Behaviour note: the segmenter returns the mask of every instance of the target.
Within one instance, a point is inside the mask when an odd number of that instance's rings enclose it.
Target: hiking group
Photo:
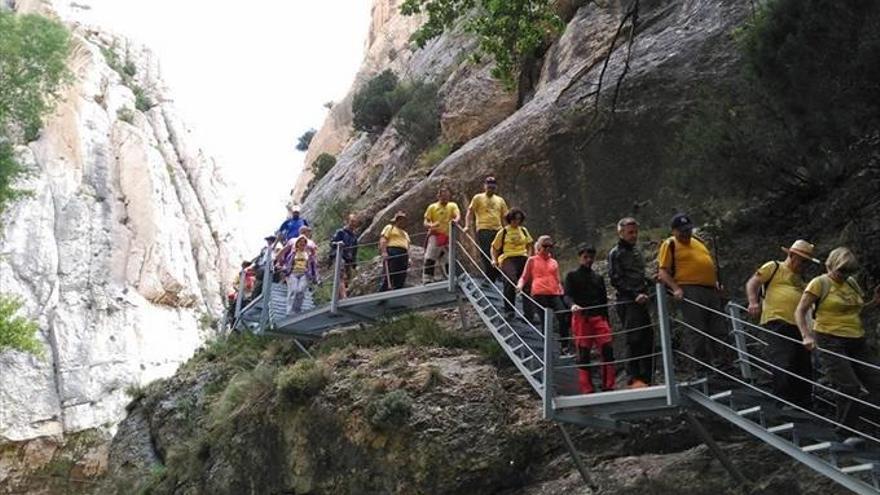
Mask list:
[[[625,362],[628,388],[641,388],[654,383],[655,339],[649,301],[654,280],[646,275],[646,260],[639,246],[639,222],[630,216],[617,222],[618,239],[607,255],[608,278],[615,291],[615,301],[610,304],[604,277],[592,269],[598,251],[586,243],[575,247],[577,267],[562,277],[553,239],[548,235],[533,236],[525,226],[526,212],[509,206],[499,194],[495,177],[485,178],[482,192],[473,196],[464,215],[464,232],[473,234],[479,248],[480,270],[489,284],[499,284],[507,317],[534,321],[547,308],[555,313],[562,351],[576,360],[580,393],[594,393],[592,353],[598,354],[598,389],[610,391],[617,386],[616,363]],[[823,264],[814,257],[815,246],[801,239],[784,249],[787,258],[765,262],[746,283],[748,311],[769,334],[766,358],[773,368],[773,394],[802,408],[813,408],[814,361],[818,362],[827,381],[837,390],[837,421],[853,426],[863,417],[880,419],[880,415],[864,403],[880,404],[880,362],[870,350],[861,318],[863,309],[880,304],[880,287],[869,302],[853,276],[860,269],[854,254],[844,246],[832,250],[824,263],[825,273],[808,282],[803,277],[808,264]],[[729,332],[718,265],[706,243],[694,235],[694,224],[687,214],[675,214],[670,223],[672,235],[658,244],[656,279],[670,292],[680,312],[682,327],[678,335],[683,352],[696,364],[721,368],[733,365],[733,354],[725,344]],[[311,228],[296,206],[288,206],[288,217],[267,243],[259,257],[241,266],[246,280],[236,279],[234,292],[242,288],[245,302],[260,293],[267,260],[271,259],[275,282],[286,282],[288,314],[301,312],[305,290],[318,282],[317,246],[311,238]],[[448,187],[440,186],[436,201],[427,207],[423,219],[426,237],[421,281],[426,284],[447,278],[451,225],[461,223],[461,212]],[[412,266],[407,214],[400,210],[380,232],[378,247],[382,262],[379,291],[403,289]],[[328,261],[332,267],[338,249],[342,256],[339,298],[345,298],[357,266],[359,220],[353,213],[331,239]],[[623,335],[627,358],[615,362],[613,336]],[[608,310],[614,306],[621,327],[615,334]]]

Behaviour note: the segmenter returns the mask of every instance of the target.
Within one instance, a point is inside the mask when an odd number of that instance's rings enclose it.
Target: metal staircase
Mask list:
[[[712,367],[672,346],[672,323],[681,321],[674,317],[664,288],[658,285],[656,294],[657,320],[662,363],[661,384],[639,389],[580,394],[573,357],[561,355],[559,341],[554,326],[557,315],[545,309],[540,325],[528,320],[519,308],[508,319],[501,287],[490,281],[470,252],[485,257],[474,240],[455,225],[451,226],[448,281],[343,299],[338,296],[341,270],[339,250],[333,281],[333,297],[330,304],[316,307],[309,292],[301,313],[293,315],[286,314],[286,289],[284,284],[271,284],[271,272],[266,275],[263,294],[236,312],[236,329],[318,339],[332,329],[360,322],[373,322],[396,314],[456,304],[466,300],[525,380],[541,399],[544,417],[558,423],[584,479],[590,481],[562,424],[566,423],[626,432],[634,421],[650,417],[682,413],[737,481],[748,482],[689,410],[702,410],[738,427],[810,468],[858,494],[880,494],[880,441],[864,433],[862,442],[844,442],[837,423],[813,411],[800,410],[755,384],[755,370],[772,374],[772,365],[754,355],[754,348],[767,343],[747,331],[748,323],[738,318],[733,310],[728,314],[719,313],[731,321],[731,348],[738,353],[739,377],[729,370]],[[702,378],[689,382],[678,382],[675,357],[698,363]]]

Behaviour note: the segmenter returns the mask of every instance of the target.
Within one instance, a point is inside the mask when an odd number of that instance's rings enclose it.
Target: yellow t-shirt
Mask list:
[[[669,270],[672,266],[672,258],[669,246],[670,240],[675,243],[675,272],[673,278],[678,285],[696,285],[712,287],[716,286],[717,278],[713,259],[707,247],[698,239],[693,236],[688,244],[683,244],[671,236],[669,239],[661,243],[657,258],[659,267]]]
[[[805,291],[820,299],[815,318],[814,331],[841,337],[856,338],[864,337],[864,331],[860,315],[864,302],[861,290],[854,281],[836,282],[827,275],[822,275],[811,280]],[[823,284],[827,284],[827,295],[822,299]]]
[[[527,229],[521,226],[517,227],[508,226],[499,230],[492,244],[493,250],[502,251],[498,258],[499,264],[504,262],[505,259],[518,256],[528,256],[528,248],[534,241]]]
[[[499,230],[503,227],[502,218],[507,214],[508,210],[507,204],[503,198],[496,194],[490,197],[484,193],[479,193],[472,198],[469,208],[474,212],[476,219],[476,226],[478,230]]]
[[[452,220],[460,216],[460,211],[458,205],[454,202],[448,202],[444,207],[440,202],[436,202],[429,205],[425,213],[424,219],[428,222],[439,223],[432,231],[448,235],[449,233],[449,225]]]
[[[292,261],[292,265],[291,272],[295,275],[301,275],[305,274],[308,268],[309,253],[305,251],[299,251],[294,254]]]
[[[769,285],[767,285],[760,323],[764,324],[773,320],[781,320],[792,325],[796,325],[794,314],[806,286],[805,282],[802,276],[792,271],[786,262],[778,262],[770,261],[761,266],[754,275],[765,285],[769,279]]]
[[[397,227],[392,224],[388,224],[383,229],[380,236],[387,239],[387,247],[393,247],[407,249],[409,248],[410,238],[406,231]]]

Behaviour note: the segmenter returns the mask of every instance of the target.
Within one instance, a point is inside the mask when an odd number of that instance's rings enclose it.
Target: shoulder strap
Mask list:
[[[856,280],[852,277],[848,277],[847,280],[847,284],[854,290],[858,293],[860,297],[864,297],[863,290],[862,292],[861,288]]]
[[[830,287],[831,283],[827,275],[823,275],[819,277],[820,285],[820,294],[814,305],[812,315],[815,320],[820,304],[826,298],[830,291]]]
[[[762,286],[762,295],[761,293],[762,298],[766,297],[766,292],[778,271],[780,267],[780,263],[774,259],[773,263],[775,265],[770,277],[768,279]]]
[[[670,275],[674,278],[676,270],[675,246],[675,238],[673,237],[668,240],[668,248],[670,255],[671,260],[670,269]]]
[[[507,234],[509,226],[504,226],[502,229],[501,245],[500,252],[503,254]]]

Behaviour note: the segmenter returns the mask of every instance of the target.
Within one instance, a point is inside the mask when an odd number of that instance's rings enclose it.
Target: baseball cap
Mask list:
[[[485,180],[485,184],[490,185],[497,185],[497,181],[495,177],[493,176],[487,176]]]
[[[671,221],[671,228],[681,230],[691,230],[694,226],[690,216],[685,213],[679,213],[674,216]]]
[[[584,254],[587,253],[591,255],[595,255],[596,253],[596,249],[592,246],[585,244],[580,244],[577,249],[577,253],[579,256]]]

